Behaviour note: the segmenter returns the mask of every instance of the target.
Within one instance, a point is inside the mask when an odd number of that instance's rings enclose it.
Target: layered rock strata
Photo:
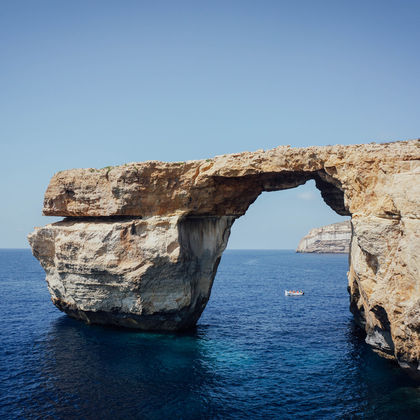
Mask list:
[[[221,156],[206,160],[171,163],[151,161],[101,169],[80,169],[64,171],[54,175],[45,194],[44,215],[66,216],[64,221],[36,229],[29,237],[33,252],[45,269],[48,286],[54,303],[69,315],[89,322],[111,324],[148,330],[178,330],[194,326],[210,296],[213,280],[233,222],[244,213],[261,192],[294,188],[313,178],[325,202],[340,215],[352,216],[352,235],[348,278],[351,307],[357,321],[367,332],[367,342],[383,356],[395,358],[403,368],[419,375],[420,336],[420,140],[394,143],[300,148],[283,146],[267,151],[248,152]]]
[[[40,261],[47,274],[47,281],[53,302],[58,308],[72,316],[91,323],[110,324],[147,330],[171,330],[186,329],[195,325],[208,300],[213,281],[221,255],[226,246],[233,218],[229,216],[201,218],[187,218],[154,216],[144,220],[137,218],[120,218],[102,219],[98,218],[68,219],[35,230],[29,237],[34,254]]]
[[[352,232],[351,231],[351,225],[350,221],[343,221],[345,222],[336,223],[318,228],[311,229],[309,233],[300,240],[296,252],[301,253],[348,253],[350,249],[350,244]]]

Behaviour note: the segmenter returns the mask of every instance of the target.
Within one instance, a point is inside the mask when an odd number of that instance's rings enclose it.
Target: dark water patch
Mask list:
[[[0,293],[2,300],[0,307],[0,418],[68,418],[103,419],[144,418],[148,419],[249,418],[417,418],[420,412],[420,389],[391,362],[380,358],[365,344],[363,335],[354,324],[350,313],[346,285],[347,257],[342,255],[309,255],[283,251],[228,251],[223,256],[210,301],[195,331],[188,334],[150,334],[83,324],[60,313],[51,303],[44,279],[44,273],[28,250],[0,250]],[[284,289],[305,289],[304,297],[284,297]]]

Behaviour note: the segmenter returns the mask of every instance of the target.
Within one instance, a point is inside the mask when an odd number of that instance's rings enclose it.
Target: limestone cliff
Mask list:
[[[382,355],[396,359],[402,367],[413,373],[420,374],[420,140],[394,143],[300,148],[282,146],[268,151],[246,152],[197,161],[166,163],[152,161],[99,169],[79,169],[64,171],[53,176],[45,195],[43,214],[68,217],[64,221],[36,229],[29,237],[33,252],[45,269],[48,286],[55,305],[71,316],[90,322],[113,324],[144,329],[173,330],[188,328],[195,324],[209,298],[213,280],[233,222],[244,213],[261,192],[294,188],[313,178],[325,202],[339,214],[353,217],[349,275],[350,306],[358,323],[365,329],[368,343]]]
[[[350,249],[351,234],[351,225],[350,221],[343,221],[345,222],[336,223],[318,228],[312,229],[306,236],[302,238],[298,245],[296,252],[301,253],[348,253]]]
[[[70,315],[92,323],[111,324],[148,330],[173,330],[190,328],[195,325],[208,300],[212,284],[222,252],[225,248],[233,219],[228,216],[201,219],[155,216],[144,220],[137,218],[119,218],[104,220],[97,218],[88,218],[79,220],[69,219],[36,229],[29,239],[35,255],[40,261],[47,274],[48,287],[55,305]]]

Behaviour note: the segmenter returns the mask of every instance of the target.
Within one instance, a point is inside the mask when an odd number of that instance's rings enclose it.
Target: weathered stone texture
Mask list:
[[[313,178],[326,203],[339,214],[352,216],[353,237],[351,243],[349,278],[351,309],[360,325],[366,330],[368,343],[384,356],[394,358],[410,372],[419,374],[420,340],[420,140],[382,144],[296,148],[283,146],[267,151],[247,152],[204,160],[174,163],[150,162],[128,164],[112,168],[71,170],[58,173],[53,177],[45,195],[43,214],[70,217],[64,221],[36,229],[29,237],[34,254],[39,259],[47,274],[47,280],[54,303],[70,315],[91,322],[107,323],[144,329],[174,330],[194,326],[209,297],[214,276],[234,219],[242,215],[261,192],[293,188]]]
[[[93,323],[111,324],[148,330],[172,330],[185,329],[194,326],[206,304],[221,255],[226,246],[233,218],[226,216],[200,219],[196,218],[165,217],[155,216],[144,220],[136,218],[103,220],[99,219],[67,220],[36,229],[28,238],[35,255],[40,261],[47,274],[48,287],[55,305],[72,316]]]

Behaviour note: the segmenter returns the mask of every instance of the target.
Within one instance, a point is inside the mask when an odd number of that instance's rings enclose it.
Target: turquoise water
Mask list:
[[[420,387],[403,374],[394,364],[375,355],[364,342],[363,336],[354,325],[348,309],[346,274],[348,267],[347,256],[295,254],[291,251],[226,251],[221,262],[210,301],[195,331],[187,334],[152,334],[85,325],[62,314],[51,304],[40,266],[27,250],[0,250],[0,257],[0,345],[0,418],[107,419],[143,418],[148,419],[255,418],[296,419],[339,418],[420,418]],[[306,290],[304,297],[284,297],[286,287]]]

